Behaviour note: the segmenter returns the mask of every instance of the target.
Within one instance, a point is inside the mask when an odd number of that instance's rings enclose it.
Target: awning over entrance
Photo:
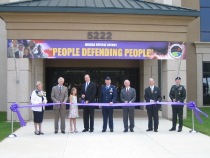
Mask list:
[[[58,13],[85,13],[106,14],[125,14],[148,15],[157,15],[180,16],[189,16],[198,17],[199,15],[199,11],[191,9],[161,4],[148,2],[141,0],[27,0],[23,2],[9,3],[0,5],[0,12],[46,12],[51,13],[49,12]]]

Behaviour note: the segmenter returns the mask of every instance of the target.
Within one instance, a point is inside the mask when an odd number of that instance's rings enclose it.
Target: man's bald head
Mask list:
[[[130,81],[129,80],[125,80],[124,83],[125,87],[129,87],[130,85]]]
[[[149,80],[149,85],[152,86],[154,85],[154,80],[155,79],[151,78]]]

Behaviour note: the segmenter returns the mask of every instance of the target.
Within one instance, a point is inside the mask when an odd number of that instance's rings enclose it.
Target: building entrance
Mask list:
[[[116,86],[118,95],[117,98],[117,102],[120,102],[120,92],[124,85],[123,83],[125,79],[129,79],[131,82],[131,87],[135,88],[137,93],[136,97],[137,95],[136,101],[139,101],[140,92],[139,91],[139,81],[140,83],[139,74],[139,68],[83,68],[55,68],[51,68],[47,67],[45,71],[46,72],[45,81],[47,95],[48,103],[52,102],[51,97],[51,90],[53,86],[57,85],[57,81],[59,77],[63,77],[65,80],[64,86],[68,87],[68,96],[70,93],[70,91],[72,87],[76,87],[78,91],[78,96],[79,102],[81,99],[81,86],[83,82],[84,84],[84,76],[85,74],[89,74],[91,79],[91,81],[95,82],[97,86],[96,99],[95,101],[98,102],[98,99],[101,86],[104,84],[104,80],[106,76],[110,77],[112,81],[112,84]],[[51,107],[46,107],[46,109],[52,109],[52,105]]]

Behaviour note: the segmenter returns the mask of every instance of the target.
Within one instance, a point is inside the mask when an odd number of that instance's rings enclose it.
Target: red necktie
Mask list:
[[[126,88],[126,89],[126,93],[128,96],[129,92],[128,88]]]

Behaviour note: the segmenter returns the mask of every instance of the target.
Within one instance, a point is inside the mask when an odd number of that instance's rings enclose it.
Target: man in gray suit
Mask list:
[[[120,99],[121,97],[121,102],[124,103],[130,103],[135,102],[136,98],[136,91],[135,89],[130,87],[130,82],[129,80],[125,80],[124,82],[125,88],[121,90]],[[123,109],[123,116],[124,128],[124,132],[128,132],[128,118],[129,116],[130,126],[130,131],[133,132],[134,132],[133,127],[134,129],[134,113],[135,107],[133,106],[124,106],[122,107]]]
[[[60,130],[61,128],[61,133],[65,134],[65,118],[66,104],[68,97],[68,91],[67,87],[63,86],[64,80],[64,78],[60,77],[58,80],[58,85],[53,87],[52,90],[51,95],[51,99],[52,99],[54,103],[61,103],[61,104],[53,106],[54,112],[54,122],[55,132],[53,133],[57,134],[59,129],[58,124],[59,120],[59,116],[61,119],[61,123]]]

